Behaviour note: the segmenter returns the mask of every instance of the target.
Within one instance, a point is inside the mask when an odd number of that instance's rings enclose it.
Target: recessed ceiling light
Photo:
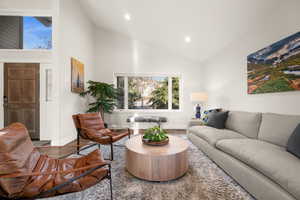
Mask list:
[[[190,43],[191,42],[191,38],[188,36],[185,37],[185,42],[188,43]]]
[[[130,13],[126,13],[124,14],[124,18],[126,21],[130,21],[131,20],[131,16]]]

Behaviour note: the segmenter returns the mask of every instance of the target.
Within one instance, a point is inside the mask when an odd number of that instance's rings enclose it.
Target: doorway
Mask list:
[[[30,135],[31,139],[36,140],[40,140],[40,101],[39,103],[40,95],[40,72],[40,64],[36,63],[4,63],[4,95],[3,99],[4,105],[4,125],[6,126],[14,122],[19,122],[24,124],[27,128]]]

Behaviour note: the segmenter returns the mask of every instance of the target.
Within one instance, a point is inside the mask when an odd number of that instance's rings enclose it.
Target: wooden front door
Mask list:
[[[20,122],[24,124],[27,128],[32,139],[39,140],[39,75],[39,64],[31,63],[5,63],[4,66],[4,120],[5,127],[6,126],[14,122]]]

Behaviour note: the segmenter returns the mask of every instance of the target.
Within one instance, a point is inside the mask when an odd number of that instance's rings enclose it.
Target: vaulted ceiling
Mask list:
[[[279,0],[80,0],[83,7],[96,26],[118,32],[127,35],[132,38],[138,40],[170,50],[177,54],[197,62],[201,62],[213,55],[237,37],[246,32],[256,25],[272,22],[272,13],[278,11],[283,5],[296,0],[289,0],[285,1]],[[130,22],[124,19],[124,13],[130,13],[131,17]],[[184,40],[185,36],[191,36],[191,42],[187,44]]]

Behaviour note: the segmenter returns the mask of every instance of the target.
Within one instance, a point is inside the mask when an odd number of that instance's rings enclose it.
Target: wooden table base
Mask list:
[[[139,178],[151,181],[166,181],[175,179],[180,177],[184,175],[188,169],[188,145],[186,141],[178,137],[169,135],[170,141],[168,145],[162,146],[150,146],[143,144],[141,139],[141,135],[139,135],[127,141],[126,146],[126,169],[133,175]]]

